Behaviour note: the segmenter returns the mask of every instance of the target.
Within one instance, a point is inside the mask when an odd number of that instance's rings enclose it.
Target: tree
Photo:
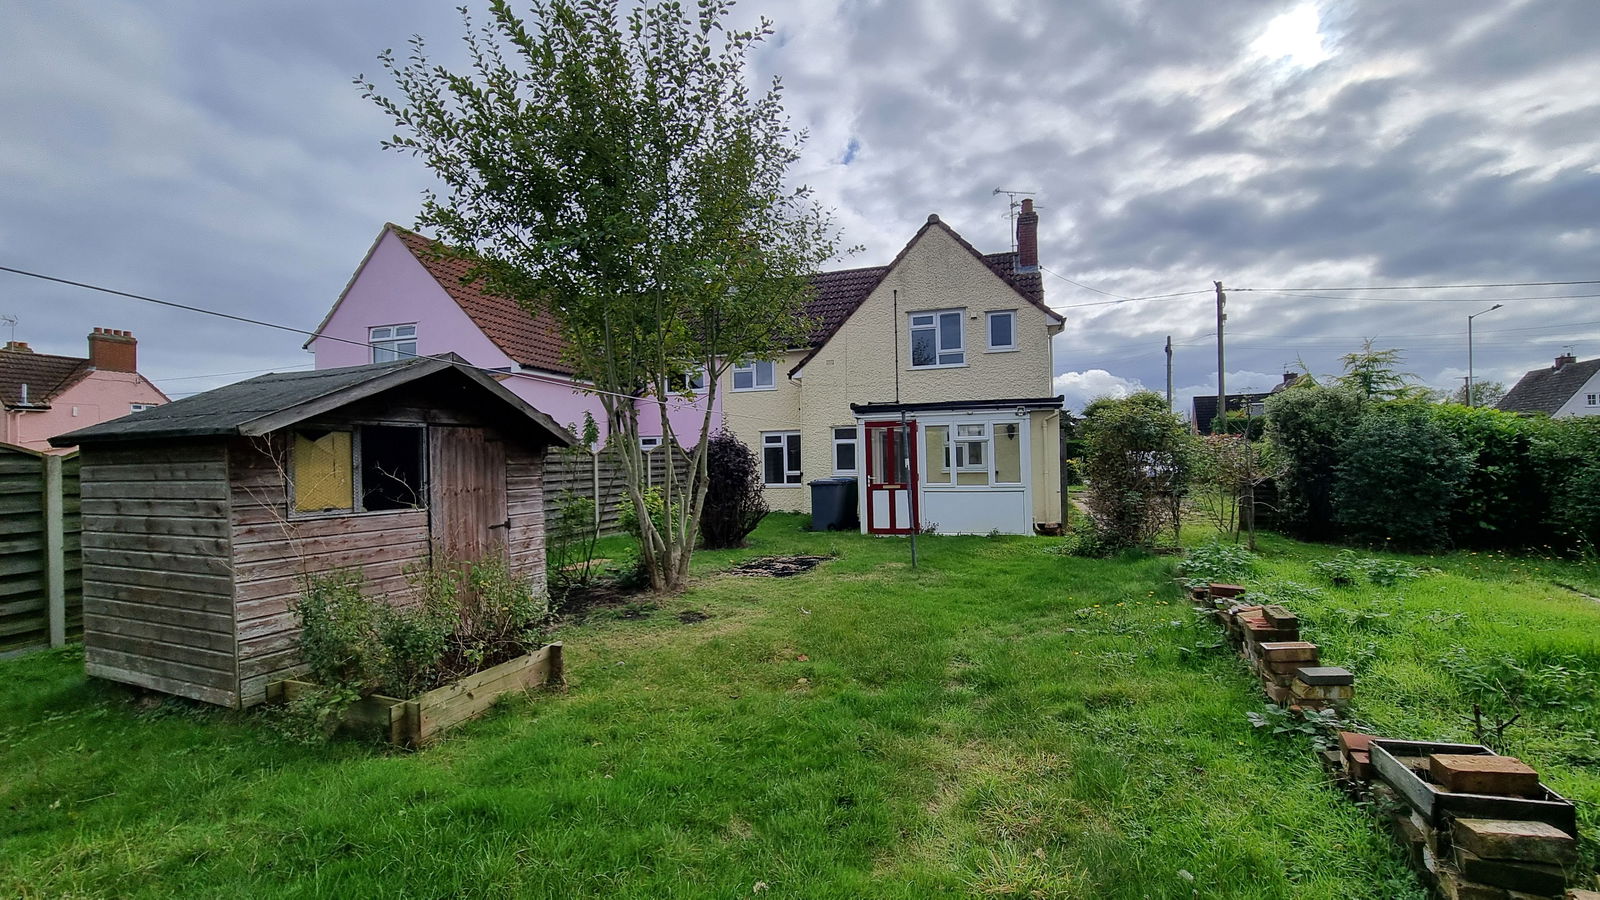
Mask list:
[[[1162,530],[1171,526],[1175,543],[1190,477],[1192,436],[1179,418],[1167,410],[1165,399],[1152,392],[1141,392],[1122,399],[1105,398],[1094,401],[1085,409],[1082,430],[1086,450],[1084,464],[1088,490],[1085,502],[1099,549],[1113,551],[1152,544]]]
[[[1426,394],[1426,389],[1417,384],[1417,378],[1414,374],[1399,371],[1398,367],[1403,358],[1398,349],[1375,350],[1372,339],[1366,339],[1361,350],[1345,354],[1340,358],[1345,372],[1335,380],[1337,384],[1354,392],[1363,400],[1393,400],[1415,398]]]
[[[1354,390],[1341,386],[1330,387],[1298,383],[1266,400],[1267,436],[1284,467],[1280,484],[1280,509],[1286,522],[1301,538],[1326,539],[1334,534],[1333,486],[1340,445],[1359,418],[1363,400]]]
[[[419,37],[403,63],[389,51],[379,56],[399,92],[393,100],[363,78],[356,82],[400,129],[383,146],[422,158],[443,187],[426,193],[418,222],[437,231],[446,252],[473,262],[470,276],[531,310],[548,310],[564,337],[566,361],[598,393],[641,527],[641,557],[655,591],[674,590],[685,583],[707,488],[706,440],[721,374],[744,358],[767,357],[804,339],[807,275],[836,254],[837,231],[808,189],[787,187],[786,174],[805,138],[788,129],[778,80],[756,95],[745,86],[745,56],[773,31],[766,20],[747,32],[727,29],[730,0],[701,0],[692,16],[676,3],[649,0],[622,16],[617,0],[534,0],[530,27],[501,0],[491,0],[489,22],[479,28],[463,10],[470,67],[457,73],[431,63]],[[691,447],[686,477],[672,468],[660,488],[665,517],[658,528],[645,508],[646,462],[637,440],[641,407],[659,417],[666,445]],[[706,371],[709,392],[697,434],[677,436],[666,411],[688,372]]]
[[[1258,488],[1282,474],[1270,444],[1254,440],[1242,434],[1214,434],[1197,441],[1192,465],[1194,482],[1202,488],[1197,492],[1197,506],[1217,527],[1220,532],[1237,542],[1242,529],[1247,531],[1249,549],[1256,550],[1254,521]]]
[[[1465,383],[1453,391],[1438,391],[1435,396],[1436,402],[1481,407],[1495,407],[1507,392],[1505,385],[1498,381],[1479,381],[1475,380],[1472,385],[1472,399],[1477,402],[1469,401]]]

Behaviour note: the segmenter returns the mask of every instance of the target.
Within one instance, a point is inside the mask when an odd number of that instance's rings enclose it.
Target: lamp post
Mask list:
[[[1498,303],[1479,313],[1467,316],[1468,325],[1469,370],[1466,383],[1466,405],[1475,408],[1473,368],[1473,319],[1489,312],[1502,308],[1502,304]]]

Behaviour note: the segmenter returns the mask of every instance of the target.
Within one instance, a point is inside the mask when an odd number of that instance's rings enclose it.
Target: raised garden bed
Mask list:
[[[544,684],[564,684],[562,644],[557,642],[542,647],[536,651],[496,665],[410,699],[403,699],[374,694],[363,698],[345,709],[343,716],[343,728],[350,733],[380,738],[400,747],[420,748],[436,740],[451,728],[483,714],[504,694],[527,690]],[[288,702],[315,690],[317,686],[310,682],[288,679],[268,685],[268,701]]]

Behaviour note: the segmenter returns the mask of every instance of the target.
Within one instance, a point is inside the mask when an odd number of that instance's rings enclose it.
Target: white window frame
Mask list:
[[[730,391],[737,392],[768,391],[776,390],[776,366],[773,361],[763,360],[756,360],[737,364],[732,367],[730,381]],[[747,375],[751,378],[749,386],[739,387],[739,379],[741,375]],[[762,384],[761,377],[764,371],[767,383]]]
[[[986,315],[985,326],[986,352],[1011,352],[1020,350],[1017,332],[1017,310],[999,310],[989,311]],[[1002,317],[1009,319],[1010,344],[998,345],[993,343],[993,324],[996,319]]]
[[[907,361],[909,368],[918,369],[953,368],[966,366],[965,326],[966,314],[964,309],[946,309],[930,311],[908,313],[908,329],[910,336]],[[931,330],[934,336],[934,363],[919,365],[915,362],[915,336],[918,331]],[[940,325],[945,316],[954,316],[959,325],[955,332],[958,339],[956,346],[948,347],[942,344],[944,330]],[[956,361],[944,361],[947,356],[957,356]]]
[[[160,404],[146,403],[130,403],[130,414],[152,409]]]
[[[990,440],[991,429],[988,423],[958,423],[954,427],[948,446],[954,457],[951,468],[957,472],[981,472],[990,473],[993,454]],[[970,447],[975,444],[980,445],[981,461],[974,463],[970,457]],[[978,433],[974,434],[970,431],[966,434],[961,433],[963,429],[976,429]]]
[[[762,447],[761,462],[764,487],[773,488],[797,487],[801,485],[803,477],[801,470],[788,468],[791,455],[790,441],[794,443],[793,451],[796,456],[800,455],[800,447],[801,431],[777,431],[775,432],[762,432]],[[772,482],[767,480],[768,473],[766,464],[767,450],[775,447],[781,448],[784,462],[784,480],[780,482]]]
[[[640,436],[639,441],[641,450],[648,452],[660,446],[663,440],[661,436]]]
[[[1592,393],[1586,394],[1586,404],[1591,407],[1596,406],[1600,406],[1600,394]]]
[[[859,475],[861,462],[859,432],[856,426],[833,426],[832,431],[832,460],[834,475]],[[855,465],[847,469],[839,467],[839,447],[844,444],[849,444],[853,449]],[[849,438],[842,438],[839,433],[849,431]]]
[[[417,357],[418,353],[417,337],[418,333],[418,323],[403,323],[390,325],[369,327],[369,337],[368,344],[371,350],[371,362],[377,363]]]
[[[702,396],[708,393],[708,373],[706,367],[697,367],[689,371],[669,379],[668,384],[669,392],[673,395],[681,395]]]

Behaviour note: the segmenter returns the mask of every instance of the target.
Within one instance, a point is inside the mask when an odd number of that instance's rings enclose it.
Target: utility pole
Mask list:
[[[1166,338],[1165,350],[1166,360],[1166,398],[1169,413],[1173,413],[1173,353],[1171,337],[1169,334]]]
[[[1224,324],[1226,319],[1225,308],[1225,296],[1222,281],[1214,281],[1216,301],[1218,379],[1218,387],[1216,417],[1223,423],[1223,433],[1226,433],[1226,409]],[[1212,433],[1217,433],[1214,427]]]

